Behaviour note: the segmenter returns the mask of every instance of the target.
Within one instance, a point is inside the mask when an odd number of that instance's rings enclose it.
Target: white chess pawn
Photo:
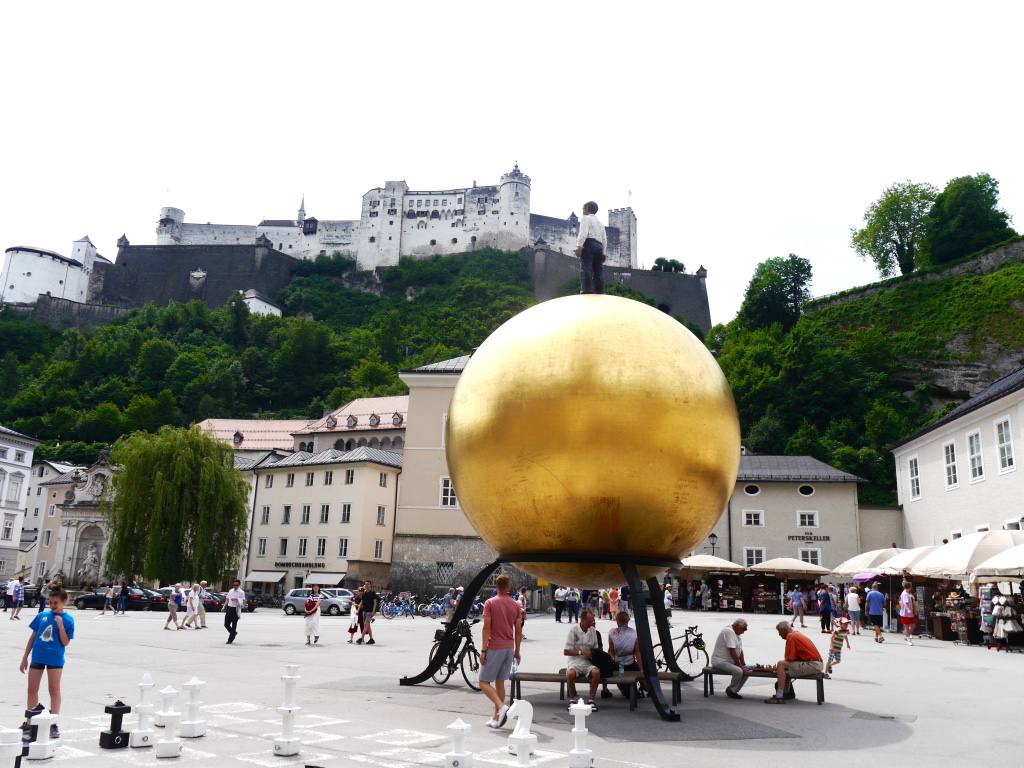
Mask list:
[[[274,739],[273,754],[279,756],[291,756],[299,753],[300,743],[294,732],[296,713],[302,709],[295,704],[295,688],[300,677],[298,673],[298,665],[286,665],[284,674],[281,679],[285,682],[285,695],[284,704],[276,709],[282,713],[282,734]]]
[[[14,729],[0,728],[0,757],[12,758],[8,764],[14,765],[14,759],[22,755],[23,743],[23,732],[19,729]]]
[[[27,760],[44,760],[52,758],[56,754],[57,742],[50,740],[50,727],[58,721],[58,715],[45,711],[32,717],[32,724],[38,726],[36,740],[29,744],[29,750],[27,756]]]
[[[592,750],[586,747],[586,739],[588,732],[585,725],[586,717],[593,713],[590,705],[580,699],[570,706],[569,710],[576,720],[572,732],[575,744],[569,754],[569,768],[590,768],[593,764],[593,755]]]
[[[464,749],[464,742],[471,729],[469,724],[458,718],[445,728],[452,733],[452,750],[445,754],[444,768],[472,768],[472,755],[469,751]]]
[[[155,732],[152,727],[152,723],[155,707],[150,699],[154,685],[151,675],[146,671],[138,685],[139,689],[139,702],[135,708],[138,720],[137,727],[130,732],[129,741],[129,747],[134,748],[152,747],[155,742]]]
[[[171,686],[167,686],[159,692],[161,697],[161,708],[155,713],[154,724],[157,727],[166,727],[168,717],[174,715],[180,717],[180,713],[174,709],[175,704],[175,700],[178,694],[177,690]]]
[[[165,712],[164,717],[165,731],[163,735],[156,743],[154,755],[158,758],[176,758],[181,756],[182,750],[182,743],[177,733],[178,725],[180,721],[181,714],[177,712]]]
[[[199,710],[201,689],[206,683],[194,677],[183,685],[188,694],[188,700],[186,706],[187,712],[181,723],[180,734],[182,738],[196,738],[204,736],[206,731],[206,725],[205,720],[201,719]]]

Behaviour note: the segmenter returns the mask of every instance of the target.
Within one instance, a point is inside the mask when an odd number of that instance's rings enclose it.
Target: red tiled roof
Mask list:
[[[305,420],[237,419],[217,419],[211,418],[198,423],[200,429],[236,449],[245,450],[264,450],[279,449],[287,451],[293,450],[294,441],[292,435],[306,427],[309,421]],[[236,433],[241,439],[236,441]]]
[[[359,398],[350,402],[322,418],[312,422],[300,430],[296,430],[295,434],[338,433],[399,428],[404,428],[407,422],[409,397],[406,395],[369,398]],[[377,416],[378,424],[371,424],[371,416]],[[393,420],[396,413],[400,418],[400,422],[396,425]],[[350,419],[355,421],[349,426]]]

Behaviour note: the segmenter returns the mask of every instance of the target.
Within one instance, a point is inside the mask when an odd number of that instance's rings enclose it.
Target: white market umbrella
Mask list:
[[[799,575],[830,575],[831,571],[827,568],[804,562],[794,558],[782,557],[769,560],[753,566],[749,570],[761,573],[769,573]]]
[[[1024,578],[1024,544],[1018,544],[980,563],[972,573],[972,580],[1006,578],[1019,579]]]
[[[926,556],[937,549],[941,545],[926,545],[902,551],[890,559],[886,560],[867,570],[876,572],[881,575],[888,575],[893,576],[900,575]]]
[[[876,566],[905,551],[899,548],[883,548],[862,553],[845,561],[832,570],[832,574],[838,576],[853,576],[862,572],[875,570]]]
[[[933,578],[966,579],[977,566],[996,555],[1020,544],[1024,544],[1024,531],[999,530],[970,534],[954,540],[940,547],[917,562],[909,569],[912,574]]]
[[[733,573],[745,570],[743,566],[725,559],[711,555],[702,554],[684,558],[681,562],[681,568],[685,570],[700,571]]]

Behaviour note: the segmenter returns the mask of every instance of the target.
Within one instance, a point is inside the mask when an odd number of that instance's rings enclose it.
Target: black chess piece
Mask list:
[[[121,728],[124,716],[131,712],[131,707],[118,700],[113,704],[105,707],[104,711],[111,715],[111,724],[109,730],[101,731],[99,743],[100,747],[106,749],[117,749],[126,748],[129,743],[129,733]]]

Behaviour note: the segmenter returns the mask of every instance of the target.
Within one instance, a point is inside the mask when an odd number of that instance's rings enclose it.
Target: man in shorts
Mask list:
[[[904,589],[899,598],[899,611],[900,621],[904,634],[907,645],[913,646],[912,636],[916,625],[917,605],[917,599],[913,592],[913,585],[909,580],[903,583]]]
[[[367,645],[375,644],[372,631],[372,623],[376,612],[379,606],[379,597],[373,590],[373,586],[371,581],[365,581],[362,601],[360,605],[361,621],[361,635],[356,644],[364,644],[364,640]]]
[[[68,595],[60,586],[50,589],[49,602],[50,609],[37,614],[29,625],[32,633],[29,639],[19,668],[22,673],[28,673],[27,699],[23,730],[31,727],[31,718],[41,713],[45,709],[39,701],[39,690],[42,679],[45,673],[50,697],[50,712],[55,715],[59,714],[61,707],[61,681],[65,658],[65,648],[74,636],[75,623],[73,617],[64,610]],[[60,738],[57,722],[50,725],[50,738]]]
[[[884,643],[884,638],[882,635],[882,631],[886,601],[886,596],[880,591],[878,582],[875,582],[865,598],[865,604],[870,625],[873,627],[875,635],[874,639],[876,643]]]
[[[783,703],[787,680],[809,676],[823,671],[822,659],[814,643],[805,635],[792,627],[788,620],[777,623],[776,628],[779,636],[786,641],[784,658],[776,663],[777,678],[774,696],[766,699],[766,703],[777,704]]]
[[[570,628],[563,653],[569,658],[567,665],[567,684],[570,707],[576,696],[575,682],[579,678],[590,680],[590,697],[587,702],[593,711],[598,711],[594,701],[601,679],[600,670],[590,662],[592,651],[599,647],[593,612],[588,608],[581,613],[577,624]]]
[[[520,603],[510,596],[511,578],[503,573],[496,580],[497,595],[485,601],[483,611],[481,666],[479,674],[480,688],[494,706],[492,716],[486,723],[487,727],[494,729],[503,727],[507,720],[508,706],[504,703],[505,681],[510,679],[513,661],[517,664],[521,662],[520,650],[523,634],[524,611]]]

